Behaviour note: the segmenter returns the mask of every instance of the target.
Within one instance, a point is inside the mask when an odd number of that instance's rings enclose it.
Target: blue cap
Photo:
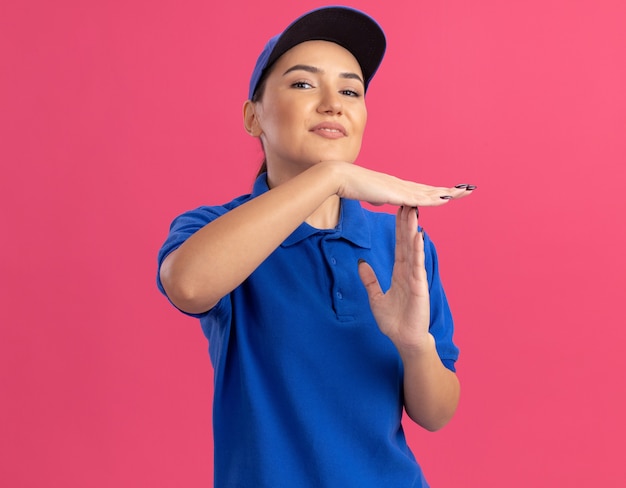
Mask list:
[[[266,45],[257,60],[249,85],[249,100],[252,98],[264,73],[270,68],[277,59],[290,49],[303,42],[315,40],[321,40],[333,42],[340,45],[352,53],[358,62],[363,73],[366,89],[382,61],[386,47],[386,39],[383,31],[376,21],[366,14],[358,10],[348,7],[335,6],[324,7],[310,11],[297,19],[286,28],[282,33],[271,38]]]

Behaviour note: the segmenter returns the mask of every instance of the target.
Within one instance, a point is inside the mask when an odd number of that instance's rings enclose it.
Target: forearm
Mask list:
[[[456,374],[444,366],[436,351],[434,338],[429,334],[427,343],[421,346],[399,349],[404,367],[404,398],[406,411],[410,418],[429,431],[435,431],[447,424],[454,414],[458,404],[460,393],[460,385]]]
[[[275,250],[308,216],[337,191],[333,167],[328,165],[318,165],[223,215],[196,232],[163,262],[160,273],[161,280],[166,291],[173,303],[183,310],[192,313],[199,313],[209,309],[247,278],[257,266]]]
[[[468,194],[464,189],[433,187],[403,180],[344,162],[324,162],[316,165],[218,218],[195,233],[165,259],[161,266],[160,276],[164,289],[174,304],[184,311],[198,313],[206,311],[245,280],[299,225],[313,214],[322,205],[340,197],[378,204],[387,203],[411,207],[444,205],[451,198],[460,198]],[[337,199],[333,208],[339,208]]]

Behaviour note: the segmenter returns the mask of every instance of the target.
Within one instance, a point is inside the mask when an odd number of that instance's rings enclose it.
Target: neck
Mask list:
[[[340,199],[337,195],[333,195],[328,198],[312,213],[305,220],[305,222],[315,228],[322,229],[332,229],[336,227],[339,221],[340,213]],[[300,172],[294,171],[290,172],[280,171],[270,166],[267,171],[267,180],[269,188],[274,188],[297,176]]]
[[[305,221],[308,224],[317,229],[333,229],[338,225],[340,216],[340,199],[338,196],[334,195],[324,201]]]

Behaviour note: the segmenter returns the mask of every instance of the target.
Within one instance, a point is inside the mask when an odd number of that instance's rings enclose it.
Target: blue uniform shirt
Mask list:
[[[342,200],[340,221],[336,229],[318,230],[303,222],[239,287],[223,298],[211,311],[197,315],[209,344],[209,351],[214,370],[214,401],[213,410],[215,487],[261,488],[414,487],[428,486],[407,444],[401,425],[403,406],[403,369],[399,354],[389,339],[380,332],[370,309],[366,292],[357,274],[358,259],[364,259],[373,267],[384,291],[389,289],[394,258],[395,216],[367,211],[356,201]],[[444,365],[452,370],[459,353],[452,340],[453,322],[439,276],[436,252],[432,242],[426,237],[425,248],[431,305],[431,332],[435,338],[437,350]],[[265,175],[259,176],[251,193],[222,206],[200,207],[176,218],[158,257],[159,262],[205,224],[268,190]]]

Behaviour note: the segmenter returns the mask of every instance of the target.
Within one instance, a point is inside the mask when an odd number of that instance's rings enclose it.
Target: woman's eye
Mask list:
[[[347,89],[345,90],[341,90],[340,92],[341,94],[353,97],[359,97],[360,95],[361,94],[353,90]]]
[[[312,86],[310,83],[302,81],[300,81],[293,83],[291,86],[295,88],[312,88]]]

